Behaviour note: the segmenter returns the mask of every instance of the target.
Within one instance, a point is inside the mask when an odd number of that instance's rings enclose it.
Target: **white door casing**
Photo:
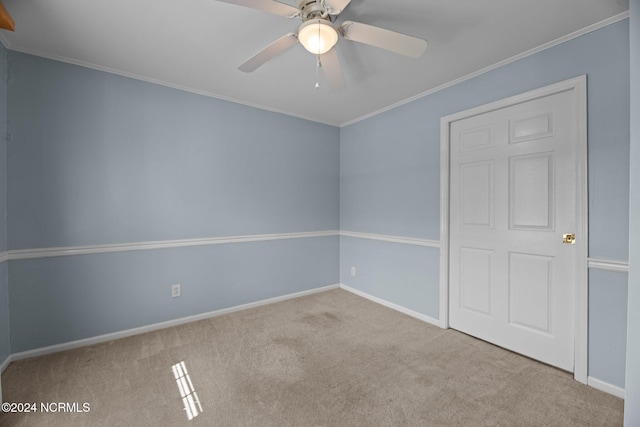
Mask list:
[[[440,316],[441,326],[454,328],[561,368],[572,371],[577,381],[587,382],[587,258],[586,114],[586,78],[584,76],[443,118],[441,148],[441,227]],[[562,244],[562,233],[576,233],[576,245]]]

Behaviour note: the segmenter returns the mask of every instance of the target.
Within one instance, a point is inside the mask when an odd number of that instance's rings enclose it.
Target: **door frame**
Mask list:
[[[574,379],[582,383],[587,384],[588,368],[587,364],[588,350],[588,207],[587,168],[587,75],[574,78],[453,114],[441,118],[440,201],[440,263],[439,286],[439,321],[442,328],[449,328],[449,252],[450,192],[450,126],[452,122],[529,101],[563,92],[574,91],[574,105],[577,121],[577,150],[576,163],[577,179],[576,188],[577,226],[575,232],[579,237],[576,241],[577,258],[574,295]]]

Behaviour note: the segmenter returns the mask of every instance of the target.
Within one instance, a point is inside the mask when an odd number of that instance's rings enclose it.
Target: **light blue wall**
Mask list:
[[[431,273],[438,270],[438,248],[414,246],[398,243],[392,243],[348,237],[340,237],[340,249],[341,253],[349,254],[349,262],[341,262],[340,267],[341,282],[359,290],[397,304],[436,319],[438,311],[438,296],[437,287],[438,277]],[[351,277],[351,266],[356,266],[356,275]]]
[[[344,230],[439,240],[439,209],[440,117],[427,97],[341,129],[340,208],[340,228]]]
[[[8,211],[9,249],[21,249],[311,231],[338,229],[339,223],[339,132],[337,128],[63,63],[9,51],[8,117],[11,139],[8,145]],[[10,261],[11,352],[17,352],[154,323],[338,283],[338,237],[205,246],[140,252]],[[183,297],[170,299],[170,284],[181,283]]]
[[[630,212],[630,262],[628,306],[627,370],[626,374],[625,427],[640,426],[640,119],[640,66],[640,0],[630,0],[631,78],[631,146],[630,163],[631,167]]]
[[[4,46],[0,42],[0,253],[7,250],[6,216],[7,212],[6,205],[6,180],[7,176],[6,169],[6,91],[7,69],[7,51]],[[8,263],[3,261],[0,265],[0,363],[4,362],[10,353],[9,309],[8,286]]]
[[[6,105],[7,97],[7,50],[0,42],[0,252],[6,251],[8,246],[7,243],[7,226],[6,222],[7,212],[7,171],[6,154],[7,112]]]
[[[80,67],[10,51],[8,105],[10,141],[8,151],[9,248],[13,249],[117,243],[337,229],[339,224],[338,194],[339,188],[339,132],[337,128]]]
[[[444,116],[584,74],[588,75],[588,121],[590,256],[626,261],[628,256],[629,122],[629,44],[628,19],[616,23],[376,116],[341,129],[340,202],[341,229],[345,230],[439,240],[440,119]],[[366,268],[384,265],[384,255],[367,247],[379,246],[385,243],[365,241],[358,245],[341,244],[341,282],[347,285],[370,290],[375,295],[398,304],[423,298],[438,298],[438,254],[416,247],[407,248],[410,257],[423,260],[423,264],[406,265],[401,273],[390,269],[387,275],[388,289],[376,288],[348,275],[348,266],[355,265],[359,274],[367,274]],[[589,375],[620,380],[619,360],[625,349],[617,342],[618,348],[611,348],[612,359],[590,367]],[[592,299],[591,311],[611,310],[617,313],[624,309],[627,302],[618,298],[613,307]],[[423,314],[438,318],[436,301],[419,302]],[[423,283],[417,292],[414,282],[407,277],[419,277]],[[591,335],[594,342],[606,342],[605,337]],[[598,289],[607,283],[590,283]],[[425,272],[424,265],[433,266]],[[364,263],[361,269],[356,262]]]
[[[593,269],[589,273],[589,319],[588,360],[590,373],[601,381],[624,388],[625,380],[625,366],[627,323],[627,273],[605,271]]]
[[[338,257],[338,237],[329,237],[168,249],[15,261],[11,261],[11,349],[14,353],[165,321],[329,285],[337,283]],[[170,286],[174,283],[181,283],[182,297],[174,299],[170,298]]]
[[[0,263],[0,364],[4,362],[11,353],[10,338],[9,296],[7,262]]]

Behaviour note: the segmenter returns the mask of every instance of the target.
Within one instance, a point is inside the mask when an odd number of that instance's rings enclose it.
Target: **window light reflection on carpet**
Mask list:
[[[172,370],[181,395],[186,413],[189,420],[191,420],[203,412],[201,404],[190,377],[185,364],[184,361],[182,361],[172,366]]]

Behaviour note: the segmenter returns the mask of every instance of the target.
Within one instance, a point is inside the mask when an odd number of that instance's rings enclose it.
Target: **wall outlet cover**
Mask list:
[[[181,295],[181,285],[179,284],[175,284],[171,286],[171,294],[172,298],[180,297]]]

